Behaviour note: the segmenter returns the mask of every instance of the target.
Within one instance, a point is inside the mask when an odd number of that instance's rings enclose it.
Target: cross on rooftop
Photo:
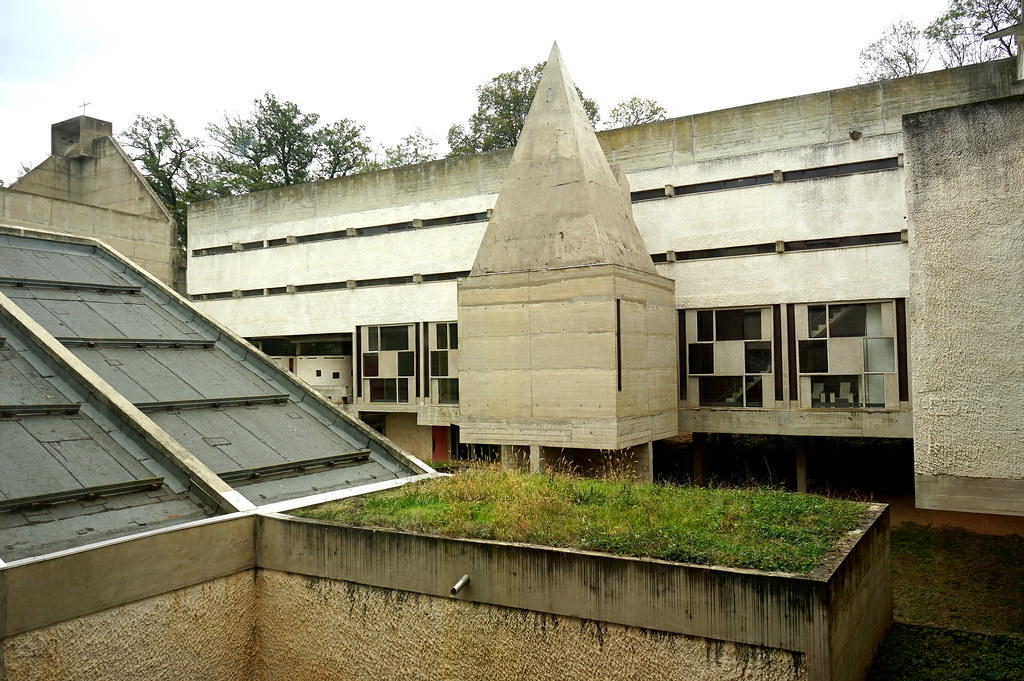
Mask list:
[[[85,108],[92,103],[87,102],[84,102],[80,105],[79,105],[83,110],[83,115],[85,115]]]

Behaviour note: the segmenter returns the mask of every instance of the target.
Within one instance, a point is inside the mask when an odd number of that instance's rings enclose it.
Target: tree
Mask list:
[[[310,179],[310,167],[317,153],[317,140],[312,130],[319,119],[319,114],[303,114],[293,102],[279,102],[273,94],[266,93],[262,99],[254,100],[254,107],[250,118],[243,118],[237,114],[226,115],[222,124],[210,124],[206,129],[220,151],[208,157],[210,162],[219,173],[225,185],[233,191],[247,192],[305,182]]]
[[[1009,37],[991,41],[984,40],[984,36],[1021,21],[1021,6],[1019,0],[950,0],[947,10],[925,28],[924,34],[947,68],[1013,56],[1012,41]]]
[[[303,113],[295,103],[279,100],[272,94],[266,93],[262,99],[254,100],[253,113],[246,119],[237,114],[226,115],[222,124],[209,124],[207,129],[218,150],[208,156],[209,163],[216,169],[219,182],[231,193],[245,193],[321,179],[340,177],[364,168],[368,161],[370,152],[369,140],[364,136],[365,127],[346,118],[318,129],[319,114]]]
[[[449,156],[457,156],[514,147],[517,142],[533,99],[546,62],[542,62],[531,68],[523,67],[518,70],[499,74],[483,85],[477,87],[478,108],[465,127],[458,124],[451,126],[448,133],[448,143],[451,150]],[[583,96],[581,90],[577,89],[591,123],[596,125],[599,118],[597,103]]]
[[[437,158],[436,152],[437,142],[424,134],[419,127],[413,133],[402,138],[398,144],[393,146],[384,148],[384,160],[380,168],[390,168],[426,162]]]
[[[369,141],[364,135],[365,127],[348,119],[343,119],[323,128],[317,133],[318,145],[316,179],[331,179],[337,177],[343,177],[354,171],[356,172],[367,169],[371,151]]]
[[[624,127],[641,124],[664,119],[667,111],[655,101],[647,98],[632,97],[631,99],[620,102],[610,111],[610,127]]]
[[[177,223],[178,246],[183,250],[187,247],[187,204],[212,198],[218,194],[210,183],[211,172],[202,153],[202,143],[198,138],[185,138],[177,127],[174,120],[166,116],[140,116],[120,136],[120,143],[130,152],[129,156],[139,167],[147,181]]]
[[[928,60],[927,51],[923,43],[921,31],[910,21],[901,20],[888,27],[880,38],[863,49],[860,54],[861,69],[860,82],[871,82],[913,75],[923,72]]]

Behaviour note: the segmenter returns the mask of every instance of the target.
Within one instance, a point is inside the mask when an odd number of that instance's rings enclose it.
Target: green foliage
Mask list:
[[[449,156],[457,156],[515,147],[535,95],[546,61],[531,68],[523,67],[515,71],[501,73],[476,89],[478,107],[465,127],[458,124],[451,126],[448,133],[448,143],[451,150]],[[592,126],[599,120],[598,107],[594,101],[584,97],[581,91],[576,88]]]
[[[667,111],[652,99],[633,97],[616,105],[610,112],[610,127],[624,127],[642,124],[664,119]]]
[[[863,49],[859,55],[861,67],[860,82],[871,82],[913,75],[923,72],[928,62],[928,56],[921,32],[911,21],[902,20],[892,24],[885,30],[880,38]]]
[[[187,238],[187,205],[193,202],[205,200],[218,195],[211,178],[212,172],[201,152],[202,143],[199,139],[183,137],[174,120],[166,116],[140,116],[120,136],[120,143],[129,153],[130,158],[137,163],[145,178],[176,221],[179,248],[184,252]]]
[[[315,179],[331,179],[367,169],[371,152],[369,140],[364,135],[365,127],[349,119],[343,119],[325,127],[317,133],[318,148],[317,153],[318,166]]]
[[[296,514],[360,526],[384,527],[449,536],[479,538],[582,549],[684,562],[805,573],[821,561],[842,534],[856,526],[863,515],[863,507],[850,502],[809,495],[797,495],[769,489],[715,489],[641,484],[620,480],[579,479],[561,475],[524,475],[500,469],[470,469],[449,477],[422,481],[389,491],[320,506]]]
[[[1012,39],[1008,37],[985,42],[984,36],[1021,21],[1021,6],[1019,0],[950,0],[947,10],[924,29],[924,34],[947,68],[1013,56]]]
[[[414,132],[402,138],[397,145],[382,148],[383,160],[369,162],[366,166],[366,170],[379,170],[427,162],[437,158],[436,150],[437,142],[424,134],[420,128],[416,128]]]

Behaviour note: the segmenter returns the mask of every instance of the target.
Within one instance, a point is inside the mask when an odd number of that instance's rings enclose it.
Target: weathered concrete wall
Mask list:
[[[384,660],[398,654],[390,637],[403,635],[402,622],[420,619],[437,624],[403,640],[420,640],[435,628],[440,636],[460,636],[442,623],[454,615],[479,618],[478,610],[441,605],[458,579],[468,573],[471,582],[456,596],[457,600],[491,607],[493,620],[481,625],[493,628],[503,621],[516,621],[504,609],[528,610],[519,617],[552,624],[567,617],[581,637],[574,645],[590,646],[585,634],[588,619],[622,627],[617,635],[630,640],[632,627],[671,633],[676,640],[689,637],[745,644],[776,660],[766,649],[801,652],[808,679],[860,679],[891,619],[887,507],[875,504],[861,527],[846,536],[844,549],[809,576],[799,576],[617,557],[594,553],[368,530],[269,516],[262,517],[258,561],[261,568],[309,576],[292,582],[289,591],[319,614],[308,630],[322,632],[327,619],[349,613],[375,612],[386,603],[408,603],[412,613],[398,622],[366,617],[363,626],[380,626],[371,659]],[[315,657],[325,663],[333,656],[344,656],[348,642],[336,641],[332,646],[298,635],[274,655],[301,656],[298,645],[318,647]],[[266,633],[303,625],[298,614],[267,628]],[[383,589],[382,593],[358,589],[350,583]],[[265,640],[262,645],[268,660],[274,643]],[[391,591],[419,593],[425,600]],[[364,640],[376,638],[367,631]]]
[[[0,655],[0,678],[23,681],[63,681],[196,680],[248,681],[254,678],[259,657],[259,641],[257,637],[257,590],[252,571],[249,570],[50,625],[3,639]]]
[[[269,570],[259,570],[262,673],[257,679],[375,680],[390,678],[433,680],[564,679],[737,679],[791,680],[806,678],[803,656],[798,653],[478,603]]]
[[[598,133],[608,160],[622,167],[633,190],[646,189],[896,156],[901,150],[900,117],[903,113],[1024,91],[1024,85],[1013,84],[1014,63],[1007,60],[757,104]],[[190,207],[190,249],[198,249],[321,232],[481,212],[493,207],[512,153],[507,150],[206,202]],[[744,245],[779,240],[897,231],[905,227],[902,170],[680,197],[634,204],[634,215],[642,236],[651,252]],[[420,273],[469,270],[487,223],[473,223],[192,258],[190,254],[189,289],[192,294]],[[245,336],[350,332],[358,324],[453,319],[456,313],[454,281],[429,285],[204,301],[199,306]],[[784,268],[762,257],[716,260],[691,272],[678,266],[659,267],[663,275],[677,278],[681,298],[687,297],[693,279],[714,271],[711,281],[736,281],[746,291],[808,301],[807,291],[836,282],[851,283],[858,279],[859,248],[805,273],[800,262],[784,260]],[[861,288],[887,289],[880,297],[897,297],[892,289],[906,287],[905,255],[868,264],[873,274]],[[768,267],[770,283],[757,288],[746,283],[750,275]],[[843,294],[832,300],[859,298]],[[863,136],[851,141],[852,130]]]
[[[460,359],[460,425],[464,442],[561,447],[583,447],[616,450],[676,434],[676,326],[670,280],[618,266],[601,265],[468,277],[459,287]]]
[[[911,343],[915,412],[915,465],[918,506],[990,513],[1024,514],[1024,453],[1019,445],[1024,428],[1024,365],[1021,361],[1024,324],[1021,303],[1024,298],[1024,151],[1019,139],[1024,126],[1024,97],[1019,96],[905,116],[904,128],[907,150],[907,201],[911,232],[910,247]]]
[[[384,434],[387,438],[415,456],[425,461],[430,461],[432,457],[433,442],[431,427],[417,425],[417,413],[388,413],[385,418],[385,430]]]
[[[166,218],[135,214],[76,202],[62,198],[23,192],[13,189],[0,188],[0,220],[8,224],[38,228],[99,239],[124,255],[166,284],[172,287],[176,273],[173,266],[175,251],[175,226]]]

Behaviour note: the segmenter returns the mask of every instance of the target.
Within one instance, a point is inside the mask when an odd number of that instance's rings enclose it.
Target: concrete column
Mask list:
[[[654,479],[653,472],[653,441],[634,447],[633,450],[636,462],[636,472],[638,481],[652,483]]]
[[[543,472],[542,465],[541,447],[538,445],[530,445],[529,468],[531,473],[539,473]]]
[[[807,460],[808,438],[804,437],[797,437],[795,447],[796,481],[796,488],[798,492],[807,493]]]
[[[697,485],[706,485],[709,480],[708,439],[708,433],[692,433],[693,483]]]

